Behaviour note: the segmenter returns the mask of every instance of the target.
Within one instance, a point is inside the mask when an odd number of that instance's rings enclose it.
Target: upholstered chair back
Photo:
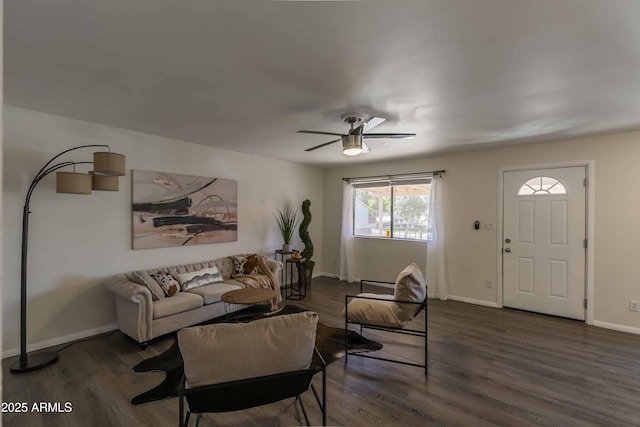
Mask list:
[[[424,277],[420,269],[415,263],[411,263],[401,271],[396,280],[394,288],[394,300],[418,302],[423,302],[428,294]],[[400,321],[405,322],[411,321],[420,310],[420,307],[413,304],[408,304],[396,303],[397,307],[396,314]]]
[[[184,361],[185,389],[301,370],[309,368],[313,356],[318,318],[317,313],[307,312],[270,317],[246,323],[225,323],[185,328],[178,333],[178,343]]]

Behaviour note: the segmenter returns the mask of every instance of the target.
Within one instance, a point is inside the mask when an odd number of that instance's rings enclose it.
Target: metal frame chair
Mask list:
[[[345,364],[347,364],[349,355],[354,356],[380,360],[396,363],[424,368],[424,374],[427,375],[428,345],[427,312],[427,298],[425,297],[424,301],[420,302],[401,300],[392,300],[380,298],[357,296],[359,295],[345,295]],[[415,336],[424,337],[424,364],[419,364],[405,361],[374,356],[362,353],[349,352],[348,347],[348,324],[360,325],[360,335],[365,328]],[[425,313],[424,331],[400,327],[383,326],[372,324],[350,321],[348,313],[348,304],[351,299],[365,299],[416,305],[420,307],[414,317],[418,315],[423,309]],[[379,281],[371,280],[360,280],[360,293],[363,293],[363,283],[382,284],[394,284],[394,282]]]
[[[306,423],[310,425],[308,416],[300,395],[311,388],[322,413],[322,425],[326,427],[326,363],[315,346],[314,348],[315,358],[311,366],[307,369],[287,372],[265,376],[191,388],[185,388],[186,377],[183,375],[179,391],[179,426],[184,427],[188,426],[191,413],[197,414],[196,427],[198,427],[203,413],[217,413],[241,410],[277,402],[287,398],[294,397],[301,407]],[[320,397],[312,382],[313,378],[318,372],[322,372],[322,394]],[[185,398],[188,404],[185,416]]]

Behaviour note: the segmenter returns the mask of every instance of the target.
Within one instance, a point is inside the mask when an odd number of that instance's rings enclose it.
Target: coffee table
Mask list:
[[[265,303],[274,298],[276,295],[275,291],[271,289],[261,288],[243,288],[224,293],[221,297],[221,300],[230,304],[244,304],[249,305],[254,304]]]
[[[271,311],[271,307],[270,300],[276,297],[276,293],[273,289],[259,288],[243,288],[224,293],[221,297],[221,299],[225,304],[225,311],[228,311],[228,304],[255,305],[264,305],[266,306],[264,310],[265,313]],[[226,313],[231,316],[234,312]]]

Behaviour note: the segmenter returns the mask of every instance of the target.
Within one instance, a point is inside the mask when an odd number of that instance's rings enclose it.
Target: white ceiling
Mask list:
[[[485,146],[517,143],[640,128],[640,0],[445,0],[333,1],[159,0],[5,0],[4,42],[5,102],[11,105],[232,150],[322,166],[402,158]],[[342,132],[349,128],[339,120],[342,113],[354,110],[380,115],[389,119],[374,132],[417,132],[414,140],[368,140],[372,153],[353,158],[342,156],[339,143],[309,153],[303,150],[333,138],[294,133],[300,129]]]

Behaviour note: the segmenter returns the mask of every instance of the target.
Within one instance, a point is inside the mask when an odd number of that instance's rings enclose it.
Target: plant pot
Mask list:
[[[302,286],[303,283],[306,283],[306,289],[310,288],[311,284],[313,271],[313,267],[308,266],[307,262],[297,264],[298,276],[298,286]],[[302,283],[301,279],[303,275],[307,275],[304,280],[306,281]]]
[[[285,252],[293,251],[292,250],[292,244],[283,244],[282,250]]]

